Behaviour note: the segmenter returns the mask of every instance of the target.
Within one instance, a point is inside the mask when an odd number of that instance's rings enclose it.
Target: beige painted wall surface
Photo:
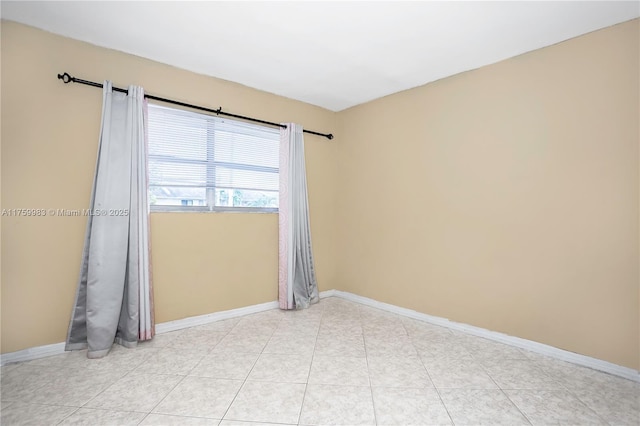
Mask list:
[[[49,208],[82,209],[87,207],[95,164],[101,109],[101,90],[79,85],[63,85],[55,76],[66,71],[78,77],[96,81],[110,79],[117,85],[140,84],[149,93],[256,117],[276,122],[293,121],[317,131],[335,132],[335,114],[326,110],[228,82],[196,74],[133,56],[60,37],[15,23],[2,21],[2,118],[2,208]],[[152,253],[157,321],[161,322],[276,300],[277,296],[277,214],[170,214],[156,213],[151,215]],[[2,217],[2,353],[64,341],[74,298],[86,218],[67,217],[21,218]],[[336,170],[335,145],[340,142],[307,135],[306,140],[308,179],[312,228],[320,290],[334,288],[334,194]]]
[[[116,85],[141,84],[150,93],[272,120],[300,122],[311,129],[336,133],[338,140],[306,137],[311,216],[320,289],[336,288],[428,313],[537,341],[623,365],[640,369],[639,336],[639,161],[639,28],[637,20],[341,112],[337,114],[298,102],[110,50],[66,39],[2,20],[1,109],[1,207],[86,209],[95,162],[101,103],[100,89],[61,84],[54,76],[62,70],[94,81],[110,78]],[[277,293],[277,216],[272,214],[157,214],[151,216],[157,322],[161,322],[274,300]],[[2,353],[64,340],[75,291],[85,220],[71,217],[2,218]]]
[[[639,26],[636,20],[340,112],[339,179],[338,288],[418,311],[548,344],[636,369],[639,369],[639,197]]]

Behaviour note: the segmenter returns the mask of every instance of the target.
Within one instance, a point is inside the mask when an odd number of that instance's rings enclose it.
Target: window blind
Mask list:
[[[248,207],[277,208],[279,177],[279,129],[150,104],[148,108],[149,181],[151,205],[159,206],[204,206],[209,208],[222,207],[244,208]]]

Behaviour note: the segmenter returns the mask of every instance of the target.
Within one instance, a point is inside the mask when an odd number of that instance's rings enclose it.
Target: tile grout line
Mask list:
[[[609,422],[605,420],[603,416],[597,411],[593,408],[577,394],[574,390],[574,389],[569,387],[564,384],[562,384],[562,385],[566,391],[578,400],[590,410],[594,413],[608,425],[610,424]],[[639,395],[636,393],[625,391],[620,391],[620,393],[625,393],[623,394],[629,393],[634,395],[635,396]]]
[[[468,351],[474,361],[480,368],[490,379],[496,386],[496,389],[477,389],[485,392],[493,390],[499,390],[511,403],[516,409],[525,419],[531,426],[533,423],[526,415],[508,396],[501,387],[487,370],[486,366],[474,355],[474,352],[461,341],[459,344],[463,346],[466,351]],[[449,413],[448,407],[447,409],[443,399],[443,404]],[[438,393],[442,400],[441,394],[437,388]],[[451,416],[452,421],[453,423],[453,419]]]
[[[547,389],[547,384],[543,381],[541,386],[532,386],[540,389],[528,389],[527,383],[518,385],[519,381],[515,386],[510,385],[511,380],[505,380],[501,370],[496,370],[497,377],[504,381],[506,385],[504,388],[500,386],[492,374],[490,374],[490,369],[494,369],[494,364],[490,362],[491,358],[482,358],[480,352],[471,351],[470,355],[472,359],[497,387],[501,395],[506,396],[507,400],[512,404],[528,423],[533,424],[533,422],[507,393],[511,391],[536,392],[548,392],[551,394],[556,394],[559,398],[563,394],[577,402],[575,414],[585,408],[588,415],[591,415],[608,425],[606,412],[599,409],[596,411],[597,404],[591,404],[588,402],[589,398],[581,397],[576,393],[579,388],[576,386],[569,386],[574,383],[566,381],[574,376],[569,375],[570,371],[563,374],[560,369],[558,374],[554,374],[555,368],[554,364],[546,364],[537,359],[527,357],[525,358],[513,358],[514,354],[510,353],[504,358],[507,360],[516,360],[519,362],[525,363],[537,372],[541,373],[542,378],[551,378],[555,384],[559,385],[559,389]],[[113,409],[101,407],[88,407],[86,406],[111,388],[117,383],[126,377],[137,375],[136,370],[153,356],[163,350],[172,349],[176,348],[170,343],[164,347],[160,347],[149,354],[141,353],[143,355],[138,363],[132,363],[133,367],[129,369],[124,369],[118,368],[118,364],[123,360],[117,358],[115,364],[108,363],[103,366],[112,367],[119,376],[113,383],[109,384],[102,390],[81,405],[66,405],[42,403],[34,405],[71,408],[73,411],[54,424],[60,424],[77,414],[82,409],[86,409],[100,411],[115,411],[144,414],[138,424],[144,422],[153,412],[187,377],[192,377],[191,374],[203,361],[209,354],[213,353],[220,344],[233,330],[237,330],[238,325],[242,319],[241,319],[229,329],[219,331],[211,330],[211,332],[223,336],[205,352],[199,359],[184,375],[175,375],[177,376],[183,376],[149,412],[130,410]],[[270,317],[263,319],[271,324],[271,319],[275,320],[271,333],[262,348],[251,368],[245,377],[242,384],[224,413],[220,422],[223,422],[226,415],[242,389],[246,384],[260,357],[264,354],[269,343],[288,317],[281,316],[279,317]],[[313,365],[315,358],[319,336],[322,329],[322,324],[328,320],[330,311],[323,309],[320,309],[320,320],[316,332],[315,341],[310,363],[301,406],[298,415],[298,425],[300,423]],[[369,354],[367,348],[365,334],[362,325],[365,311],[358,306],[356,309],[358,313],[359,325],[362,330],[362,336],[366,362],[375,424],[379,424],[375,409],[375,401],[373,393],[374,389],[371,379],[371,373],[369,365]],[[27,365],[22,364],[2,375],[4,380],[5,374],[15,371],[23,371],[24,373],[43,374],[61,367],[56,365]],[[416,347],[417,340],[408,332],[410,323],[406,323],[401,320],[400,322],[404,331],[409,338],[409,343],[418,354],[422,367],[426,372],[433,385],[433,379],[424,358],[420,356],[421,352]],[[83,363],[79,363],[80,367],[70,366],[62,366],[70,372],[78,371],[89,374],[96,373],[107,373],[114,370],[102,369],[95,370],[91,369],[87,370]],[[448,388],[439,389],[434,383],[434,388],[450,419],[453,424],[453,419],[442,397],[441,391]],[[29,394],[35,394],[50,385],[47,383],[51,382],[58,376],[52,375],[48,382],[43,385],[33,387]],[[473,347],[472,341],[464,343],[457,343],[464,348]],[[198,416],[169,414],[176,417],[207,418]],[[616,382],[602,382],[604,386],[608,389],[613,386]],[[498,356],[492,348],[488,348],[486,355]],[[626,389],[618,391],[635,395],[635,391],[631,388],[628,390]],[[596,391],[595,382],[592,387],[588,382],[585,386],[589,385],[588,389]],[[488,392],[494,389],[478,388],[481,392]],[[23,403],[21,398],[20,400],[8,401],[7,405],[16,402]],[[197,329],[198,325],[195,325],[184,330],[190,330]],[[160,373],[146,373],[152,375],[163,375]],[[596,370],[594,374],[606,374]],[[454,353],[453,356],[446,358],[457,359]],[[431,353],[428,348],[423,353]],[[527,355],[523,350],[517,349],[525,355]],[[354,306],[349,306],[350,310],[353,311]],[[377,311],[386,312],[386,311],[374,308]],[[395,318],[399,314],[392,314]],[[242,317],[250,316],[252,314],[248,314]],[[19,374],[18,377],[22,376],[24,374]],[[67,398],[63,401],[70,401]],[[313,321],[317,324],[317,319]],[[506,373],[511,369],[506,369]],[[293,318],[294,323],[297,319]],[[425,336],[426,340],[430,337]],[[433,354],[438,355],[437,351]],[[416,328],[416,332],[420,331]],[[555,362],[561,361],[551,360]],[[414,337],[421,337],[417,335]]]
[[[604,418],[600,413],[593,408],[592,409],[591,405],[584,401],[573,391],[567,387],[567,391],[589,409],[593,412],[600,418],[608,425],[612,424],[604,419]],[[639,395],[636,393],[624,391],[620,392],[625,394],[628,393],[633,395],[637,397]]]
[[[358,313],[360,320],[359,320],[363,333],[363,341],[365,354],[365,358],[367,366],[367,377],[369,382],[369,386],[371,397],[372,406],[375,424],[378,425],[378,422],[375,407],[375,403],[373,393],[373,388],[371,378],[371,371],[369,365],[369,357],[366,340],[364,324],[363,323],[362,312],[359,306],[358,308]]]
[[[430,374],[423,360],[419,350],[415,346],[413,343],[413,337],[409,334],[403,321],[401,322],[407,334],[412,345],[417,352],[417,356],[422,366],[426,372],[437,395],[438,395],[438,399],[441,403],[450,419],[452,425],[455,425],[453,418],[450,413],[448,408],[444,402],[440,393],[440,390],[436,387]]]
[[[478,364],[488,377],[496,384],[497,388],[509,401],[525,419],[530,425],[534,424],[532,419],[510,398],[506,391],[512,389],[504,389],[494,378],[490,373],[487,366],[478,359],[476,357],[473,352],[474,351],[469,351],[472,357]],[[537,366],[536,362],[527,358],[524,359],[531,362]],[[519,352],[526,356],[519,348],[514,348]],[[544,370],[540,369],[543,374],[548,376]],[[468,350],[470,348],[464,347]],[[518,358],[514,360],[519,360]],[[525,388],[521,390],[526,390]]]
[[[315,359],[315,355],[318,338],[321,326],[322,326],[322,320],[324,316],[324,306],[322,309],[320,316],[320,322],[316,334],[314,345],[313,354],[312,352],[311,362],[309,366],[309,371],[305,385],[305,387],[298,417],[297,425],[300,425],[301,418],[306,397],[310,377],[314,359]],[[318,299],[318,306],[320,302]]]
[[[76,407],[74,411],[73,411],[69,414],[56,423],[55,424],[55,425],[59,425],[61,424],[67,419],[72,416],[78,411],[82,408],[80,407]]]
[[[508,398],[506,394],[499,384],[494,379],[480,359],[476,358],[471,350],[465,345],[463,341],[458,340],[457,344],[461,345],[471,356],[471,359],[480,367],[481,371],[485,373],[490,380],[496,385],[496,389],[477,388],[472,390],[477,390],[485,392],[492,391],[500,391],[504,396]],[[434,385],[435,388],[453,423],[453,419],[444,401],[441,396],[440,389]],[[522,412],[518,406],[509,399],[512,404],[523,416],[528,423],[532,424],[526,415]],[[420,358],[428,374],[430,375],[421,356]],[[446,388],[455,390],[458,388]],[[459,388],[460,391],[465,389]]]
[[[142,419],[138,424],[142,423],[148,416],[152,415],[154,410],[182,383],[189,375],[197,365],[199,365],[206,356],[212,352],[222,339],[224,339],[237,324],[229,330],[224,334],[223,338],[219,340],[216,344],[211,347],[207,353],[203,355],[197,363],[167,392],[165,396],[158,401],[154,406]],[[159,350],[158,352],[168,348],[174,348],[168,345]],[[182,331],[186,330],[195,329],[196,326],[182,329]],[[142,365],[142,362],[139,364]],[[130,373],[134,371],[132,370]]]
[[[148,417],[152,414],[155,409],[172,393],[189,375],[189,374],[204,358],[206,356],[217,346],[219,342],[218,342],[204,355],[200,359],[179,381],[167,392],[165,396],[162,397],[158,403],[154,405],[148,413],[144,416],[140,422],[141,423]],[[173,348],[169,345],[159,349],[158,353],[168,348]],[[189,327],[182,330],[182,331],[187,330],[193,329],[193,327]],[[177,376],[180,374],[176,374]],[[142,363],[139,364],[142,365]]]
[[[512,389],[505,389],[496,383],[501,392],[521,414],[532,426],[534,424],[533,419],[529,417],[523,409],[519,406],[511,399],[506,391],[507,390],[514,390]],[[487,375],[493,379],[493,377],[489,373],[487,370]],[[526,389],[521,389],[524,390]]]
[[[138,364],[130,370],[121,375],[120,377],[111,384],[98,393],[93,397],[80,406],[80,408],[93,408],[91,407],[87,407],[87,404],[94,400],[116,384],[117,383],[124,378],[128,376],[138,367],[149,357],[152,355],[147,355],[146,357],[141,360],[139,364]],[[128,411],[130,410],[125,410]]]
[[[531,418],[512,400],[504,389],[500,388],[499,389],[501,392],[521,414],[527,421],[531,425],[535,424]]]
[[[219,423],[223,423],[221,422],[224,421],[227,414],[237,397],[244,387],[248,379],[260,358],[260,357],[264,352],[264,350],[275,333],[278,327],[283,320],[283,317],[279,319],[277,326],[273,328],[273,329],[269,337],[259,353],[258,356],[246,376],[238,390],[235,394],[229,405],[225,411]],[[263,312],[268,312],[272,310],[263,311]],[[279,311],[279,308],[275,308],[276,309]],[[238,324],[241,322],[239,320]],[[245,316],[240,318],[247,317]]]

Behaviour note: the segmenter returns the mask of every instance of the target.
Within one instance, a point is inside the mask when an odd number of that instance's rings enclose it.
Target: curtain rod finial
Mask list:
[[[59,74],[58,73],[57,78],[60,79],[66,84],[74,80],[74,78],[69,75],[69,74],[65,72],[64,74]]]
[[[334,138],[333,134],[328,134],[327,137],[330,141],[331,140]]]

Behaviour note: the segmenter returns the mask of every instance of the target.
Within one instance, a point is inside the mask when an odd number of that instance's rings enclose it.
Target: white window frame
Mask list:
[[[202,206],[176,205],[150,205],[150,212],[167,212],[190,213],[196,212],[205,213],[278,213],[279,207],[252,207],[230,206],[215,206],[215,187],[206,187],[206,205]],[[207,121],[207,160],[183,160],[169,159],[165,158],[164,161],[179,163],[201,163],[199,164],[217,163],[213,157],[215,140],[214,135],[214,121]],[[257,171],[265,171],[279,174],[279,167],[275,172],[273,167],[256,166],[238,163],[217,162],[231,168],[244,168]],[[183,111],[176,108],[170,108],[163,106],[149,103],[149,107],[159,107],[171,110]],[[153,157],[161,157],[159,156],[148,154],[148,162]],[[149,188],[155,186],[149,181]],[[233,122],[238,120],[229,120],[225,118],[224,120]],[[211,181],[211,177],[207,176],[207,181]],[[207,114],[193,113],[200,115],[205,115]],[[209,167],[206,174],[210,173]]]

